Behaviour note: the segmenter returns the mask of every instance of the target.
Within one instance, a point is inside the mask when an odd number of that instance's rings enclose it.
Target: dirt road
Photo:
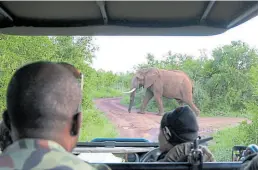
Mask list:
[[[145,138],[151,141],[157,141],[157,139],[161,117],[154,114],[150,112],[146,112],[146,114],[136,114],[136,110],[132,110],[132,112],[128,114],[127,108],[120,104],[120,98],[106,98],[104,99],[98,99],[94,100],[95,104],[98,109],[106,114],[108,118],[117,128],[120,135],[119,137]],[[198,120],[200,129],[199,134],[202,136],[208,136],[217,130],[222,129],[226,127],[235,126],[245,119],[241,118],[216,117],[215,117],[199,117]]]

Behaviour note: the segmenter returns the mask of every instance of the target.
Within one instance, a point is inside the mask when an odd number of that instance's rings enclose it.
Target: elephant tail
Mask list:
[[[192,94],[194,94],[194,87],[192,85]]]
[[[194,88],[194,82],[192,81],[191,80],[192,84],[192,95],[194,94],[194,90],[195,86]]]

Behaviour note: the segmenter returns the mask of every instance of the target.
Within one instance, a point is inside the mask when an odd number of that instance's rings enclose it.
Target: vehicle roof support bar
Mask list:
[[[234,26],[238,23],[245,19],[245,18],[249,16],[255,12],[257,12],[258,8],[258,4],[255,5],[248,10],[244,13],[240,15],[233,20],[228,24],[227,28],[230,28]]]
[[[105,7],[105,1],[96,1],[96,2],[100,9],[102,17],[104,21],[105,26],[108,22],[108,18],[107,13]]]
[[[206,22],[205,21],[207,17],[211,11],[216,1],[215,0],[211,0],[213,1],[210,1],[205,10],[200,20],[200,23]]]
[[[1,14],[5,17],[9,19],[11,21],[13,21],[13,19],[4,9],[0,7],[0,14]]]

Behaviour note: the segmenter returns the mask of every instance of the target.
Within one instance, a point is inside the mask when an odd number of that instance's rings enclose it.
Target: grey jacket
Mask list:
[[[257,170],[258,168],[258,153],[253,153],[255,154],[252,154],[248,156],[245,158],[241,167],[241,170]]]
[[[157,161],[160,162],[186,162],[187,160],[188,155],[190,154],[191,148],[191,143],[183,143],[175,146],[166,153],[164,157]],[[199,146],[203,153],[203,162],[215,162],[215,159],[213,155],[207,147],[203,146]]]

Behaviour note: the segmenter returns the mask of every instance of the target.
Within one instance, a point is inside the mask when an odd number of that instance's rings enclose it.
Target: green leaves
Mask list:
[[[2,112],[5,108],[6,90],[11,77],[17,68],[18,68],[27,63],[33,62],[34,61],[45,60],[49,60],[54,53],[53,50],[54,49],[54,45],[51,40],[47,37],[40,37],[42,36],[36,37],[15,36],[7,35],[1,35],[2,39],[0,41],[0,67],[1,73],[0,88],[1,86],[0,95],[1,99],[0,100],[0,109]]]
[[[99,72],[90,67],[92,60],[95,56],[94,53],[98,48],[92,41],[92,37],[74,37],[64,36],[60,37],[34,36],[29,37],[23,36],[19,36],[1,35],[0,44],[0,77],[1,75],[0,83],[0,110],[3,111],[6,107],[6,90],[11,77],[16,69],[28,63],[41,60],[54,61],[61,61],[71,63],[80,70],[85,75],[84,84],[82,105],[83,107],[83,113],[89,116],[84,117],[84,121],[80,139],[84,141],[87,139],[91,139],[99,136],[99,131],[103,126],[108,127],[103,131],[102,135],[106,136],[110,135],[112,138],[115,134],[114,128],[101,113],[95,110],[92,100],[94,96],[101,97],[111,95],[118,95],[116,90],[104,90],[112,87],[111,86],[117,81],[118,76],[110,72]],[[93,134],[89,134],[86,130],[86,125]],[[99,130],[94,133],[94,129]],[[95,93],[99,91],[103,93]],[[92,117],[96,118],[93,121]],[[101,128],[96,126],[101,125]]]

